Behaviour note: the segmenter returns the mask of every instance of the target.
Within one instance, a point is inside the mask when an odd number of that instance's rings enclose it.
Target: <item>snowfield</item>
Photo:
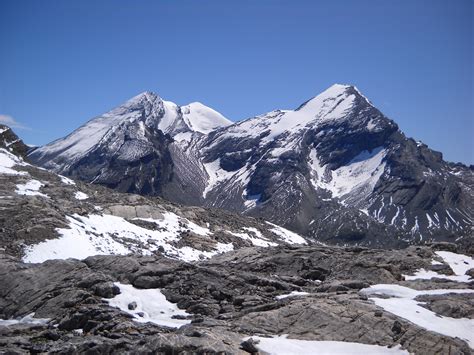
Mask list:
[[[312,174],[312,183],[314,187],[329,190],[333,197],[343,197],[349,193],[358,192],[360,200],[367,197],[371,192],[385,170],[385,163],[382,163],[386,153],[382,146],[370,152],[364,151],[354,158],[346,165],[332,171],[325,166],[321,166],[315,149],[311,149],[309,164]]]

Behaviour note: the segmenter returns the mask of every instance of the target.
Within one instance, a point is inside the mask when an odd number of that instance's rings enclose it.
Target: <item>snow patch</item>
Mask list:
[[[78,191],[75,194],[75,198],[78,200],[84,200],[89,198],[90,197],[86,194],[82,192]]]
[[[66,177],[62,175],[58,175],[61,180],[61,182],[67,185],[76,185],[76,183],[72,180],[71,179]]]
[[[282,299],[294,297],[301,296],[306,296],[310,294],[308,292],[292,291],[291,293],[283,295],[276,296],[275,298],[279,300]]]
[[[17,165],[23,166],[28,164],[25,163],[19,158],[13,154],[4,149],[0,148],[0,174],[13,175],[27,175],[28,173],[24,171],[17,171],[11,168]]]
[[[451,268],[456,275],[464,275],[469,269],[474,268],[474,259],[468,256],[447,251],[436,251],[435,253],[443,259]]]
[[[176,319],[172,316],[187,317],[190,315],[184,311],[180,309],[174,304],[168,301],[165,296],[161,293],[160,289],[138,289],[130,285],[115,282],[115,285],[120,288],[120,293],[111,299],[104,299],[110,306],[115,307],[133,316],[133,320],[137,322],[144,323],[150,322],[158,325],[175,328],[178,328],[191,322],[191,320],[183,319]],[[128,305],[133,302],[137,303],[135,310],[129,310]]]
[[[389,355],[401,354],[406,355],[410,354],[406,350],[402,350],[399,345],[391,348],[375,345],[371,345],[359,343],[335,341],[320,341],[310,340],[288,339],[286,334],[269,338],[254,336],[250,338],[258,342],[255,346],[260,350],[270,355],[296,355],[309,354],[328,355],[341,354],[380,355],[385,354]],[[242,339],[247,341],[250,337]]]
[[[16,185],[16,190],[15,192],[19,195],[36,196],[40,196],[48,198],[50,197],[40,192],[39,191],[39,190],[44,184],[37,180],[30,180],[24,184],[20,184]]]
[[[24,317],[18,319],[14,319],[6,320],[0,319],[0,326],[7,326],[19,324],[43,325],[47,324],[51,320],[48,318],[34,318],[35,313],[32,313]]]
[[[205,170],[208,176],[208,180],[207,185],[202,195],[204,199],[207,195],[209,191],[210,191],[221,182],[231,178],[236,172],[228,172],[220,167],[220,158],[212,162],[203,164]]]
[[[297,234],[284,228],[274,224],[267,221],[266,223],[274,227],[274,228],[270,229],[270,231],[278,235],[285,243],[292,244],[307,244],[307,242],[304,238]]]
[[[468,256],[461,254],[457,254],[452,252],[444,251],[436,251],[435,253],[442,258],[444,262],[448,264],[454,273],[456,275],[446,275],[438,273],[434,271],[422,269],[416,271],[414,275],[403,275],[406,280],[411,280],[424,279],[428,280],[434,278],[444,279],[459,282],[469,282],[473,279],[465,273],[470,269],[474,267],[474,259]],[[431,264],[436,265],[434,260]],[[437,264],[441,264],[438,261]]]
[[[158,230],[150,230],[131,223],[120,217],[109,215],[98,215],[94,214],[86,216],[75,215],[66,217],[69,222],[69,228],[61,228],[57,229],[60,238],[46,240],[38,244],[27,246],[25,250],[24,262],[35,263],[43,262],[50,259],[65,259],[70,258],[83,259],[95,255],[109,255],[113,254],[124,255],[132,253],[150,255],[162,247],[166,256],[186,261],[194,261],[233,250],[233,244],[217,243],[212,251],[203,251],[187,246],[178,248],[169,243],[178,241],[182,232],[189,229],[200,235],[207,235],[207,229],[196,225],[167,211],[163,216],[162,220],[145,219],[158,225]]]
[[[308,163],[310,168],[312,178],[311,182],[314,187],[329,190],[333,197],[343,197],[353,192],[358,194],[358,199],[366,197],[372,192],[377,182],[383,173],[386,165],[383,161],[387,151],[382,147],[377,147],[372,152],[364,151],[351,160],[348,164],[332,171],[321,165],[314,148],[311,150]]]
[[[228,233],[237,237],[245,240],[249,240],[254,246],[264,247],[277,246],[278,244],[270,241],[266,238],[264,237],[260,231],[255,228],[247,227],[242,228],[244,229],[252,233],[253,234],[243,232],[239,233],[235,232],[228,232]]]
[[[386,296],[390,298],[369,297],[376,305],[397,316],[405,319],[425,329],[451,337],[458,337],[468,342],[470,347],[474,349],[474,320],[463,318],[458,319],[449,317],[441,316],[421,306],[422,302],[415,301],[416,297],[422,295],[439,295],[452,293],[459,294],[474,293],[474,290],[466,289],[449,289],[427,290],[417,291],[404,286],[389,284],[379,284],[361,290],[360,292],[368,296],[373,296],[377,295]]]

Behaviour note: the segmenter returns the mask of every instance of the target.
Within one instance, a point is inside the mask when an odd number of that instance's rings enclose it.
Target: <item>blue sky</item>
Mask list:
[[[0,119],[14,119],[18,124],[17,132],[29,144],[43,144],[67,134],[89,119],[110,109],[142,91],[149,90],[179,104],[200,101],[216,109],[232,120],[238,120],[279,108],[293,108],[335,83],[353,83],[385,114],[396,121],[407,135],[423,141],[434,149],[442,151],[447,160],[474,164],[473,53],[473,8],[471,0],[407,0],[391,1],[369,0],[347,1],[249,0],[231,1],[207,0],[151,1],[122,1],[2,0],[0,6]]]

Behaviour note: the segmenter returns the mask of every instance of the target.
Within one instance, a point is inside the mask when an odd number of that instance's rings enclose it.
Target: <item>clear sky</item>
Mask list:
[[[423,141],[436,150],[442,151],[447,160],[474,164],[473,51],[473,0],[400,0],[396,1],[366,0],[303,1],[295,0],[180,0],[176,1],[114,0],[0,0],[0,121],[15,120],[18,134],[29,144],[43,144],[65,135],[91,118],[105,112],[142,91],[154,91],[165,99],[181,104],[198,101],[214,108],[232,120],[239,120],[278,108],[295,108],[334,83],[354,84],[385,114],[396,121],[407,135]]]

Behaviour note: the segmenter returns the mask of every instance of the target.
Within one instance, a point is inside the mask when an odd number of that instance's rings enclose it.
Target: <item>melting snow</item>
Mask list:
[[[255,207],[258,203],[261,197],[261,194],[256,194],[258,195],[246,195],[242,197],[246,200],[244,200],[244,206],[246,207],[246,211],[251,209]]]
[[[127,313],[132,315],[134,321],[144,323],[149,322],[168,327],[177,328],[190,323],[192,321],[185,319],[174,319],[173,316],[187,317],[189,314],[179,308],[174,304],[168,301],[165,296],[161,293],[160,289],[138,289],[130,285],[122,284],[116,281],[115,285],[119,287],[121,293],[110,299],[105,299],[111,307],[116,307]],[[129,310],[128,305],[133,302],[138,306],[133,310]]]
[[[278,235],[285,243],[292,244],[307,244],[307,242],[304,238],[299,235],[284,228],[274,224],[267,221],[266,223],[274,227],[274,228],[270,229],[270,231]]]
[[[306,296],[310,294],[308,292],[292,291],[291,293],[283,295],[276,296],[275,298],[280,300],[281,299],[289,298],[293,297],[302,296]]]
[[[46,324],[51,320],[48,318],[34,318],[34,313],[32,313],[20,319],[14,319],[6,320],[0,319],[0,326],[7,326],[19,324],[23,324],[42,325]]]
[[[402,350],[399,345],[395,347],[390,348],[377,345],[371,345],[351,342],[329,341],[302,340],[294,339],[288,339],[286,335],[269,338],[254,336],[250,338],[259,341],[256,347],[270,355],[291,355],[314,354],[323,355],[346,354],[377,355],[388,354],[402,354],[406,355],[410,354],[406,350]],[[249,337],[243,339],[246,341]]]
[[[19,184],[16,186],[16,190],[15,192],[20,195],[35,196],[40,196],[44,197],[49,198],[48,196],[40,192],[39,191],[39,190],[44,184],[37,180],[31,180],[24,184]]]
[[[252,235],[249,233],[245,233],[227,232],[239,238],[246,240],[250,240],[253,246],[268,247],[273,246],[277,246],[278,244],[270,241],[262,235],[262,233],[258,230],[256,228],[244,227],[243,229],[247,230],[252,233]]]
[[[469,269],[474,268],[474,259],[468,256],[454,253],[446,251],[437,251],[436,254],[442,258],[444,262],[448,264],[453,271],[455,275],[446,275],[438,273],[434,271],[422,269],[416,271],[414,275],[404,275],[406,280],[429,279],[436,278],[445,279],[460,282],[469,282],[472,280],[469,276],[465,274]],[[437,264],[441,264],[438,261]]]
[[[0,174],[15,175],[27,175],[27,172],[23,171],[17,171],[11,168],[15,166],[16,165],[26,165],[21,159],[12,154],[6,150],[0,148]]]
[[[446,263],[448,263],[451,268],[456,275],[464,275],[469,269],[474,268],[474,259],[468,256],[447,251],[437,251],[436,254],[442,258]]]
[[[441,316],[421,306],[422,302],[415,301],[416,297],[422,295],[439,295],[453,293],[457,294],[474,293],[474,290],[466,289],[449,289],[427,290],[418,291],[398,285],[388,284],[379,284],[361,290],[360,292],[369,296],[380,295],[390,297],[388,298],[371,297],[370,299],[378,306],[395,315],[405,319],[419,326],[428,330],[452,337],[458,337],[468,342],[470,347],[474,349],[474,320],[463,318],[458,319],[449,317]]]
[[[378,147],[371,152],[364,151],[351,160],[348,164],[332,171],[326,171],[326,167],[321,165],[315,149],[311,149],[309,165],[311,170],[312,179],[311,182],[315,188],[322,188],[330,191],[333,197],[341,197],[352,192],[357,192],[357,198],[359,199],[371,193],[377,182],[383,173],[385,168],[385,163],[383,162],[386,152],[382,147]]]
[[[72,180],[64,176],[60,175],[58,175],[61,180],[61,182],[67,185],[75,185],[76,183]]]
[[[209,177],[207,185],[202,195],[205,198],[208,192],[210,191],[217,185],[221,182],[230,178],[236,173],[234,172],[228,172],[220,167],[220,158],[212,162],[203,164],[204,167]]]
[[[42,262],[49,259],[64,259],[71,258],[82,259],[94,255],[124,254],[135,253],[149,255],[161,246],[167,256],[176,258],[186,261],[194,261],[204,257],[210,257],[217,254],[233,250],[233,244],[216,243],[213,251],[203,251],[186,246],[181,248],[173,247],[170,242],[179,241],[181,232],[189,229],[200,235],[206,235],[206,228],[200,227],[171,213],[165,213],[162,220],[156,220],[146,219],[158,224],[158,230],[151,230],[140,227],[120,217],[109,215],[67,216],[70,228],[56,229],[60,236],[59,238],[47,240],[38,244],[26,247],[23,261],[33,263]]]

